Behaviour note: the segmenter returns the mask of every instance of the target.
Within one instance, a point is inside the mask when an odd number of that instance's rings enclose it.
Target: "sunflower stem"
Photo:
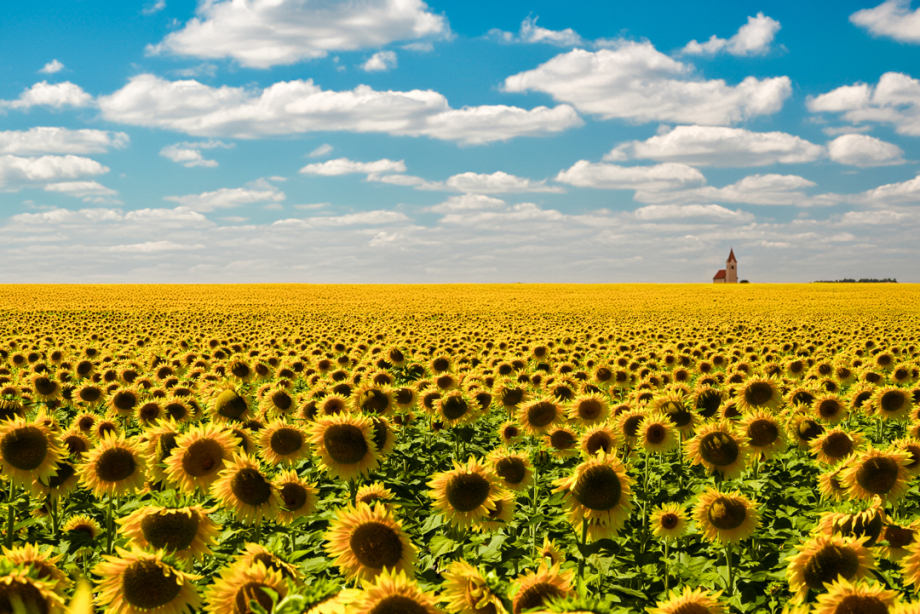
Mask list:
[[[53,496],[49,496],[50,515],[52,527],[52,534],[54,539],[56,540],[58,536],[58,524],[57,503],[57,499]]]
[[[14,481],[11,476],[10,481],[8,508],[6,543],[6,548],[12,548],[13,542],[13,538],[15,527],[15,507],[16,489]]]
[[[666,596],[669,588],[669,541],[667,538],[663,540],[664,542],[664,557],[663,561],[664,565],[664,590]]]
[[[587,540],[588,526],[588,521],[586,518],[582,520],[582,527],[580,545],[581,546],[580,553],[581,557],[578,563],[578,578],[579,586],[584,586],[584,571],[586,559],[584,552]]]
[[[106,515],[105,519],[106,525],[106,539],[107,541],[106,552],[109,556],[113,553],[114,539],[114,531],[113,527],[114,523],[113,519],[114,495],[109,495],[106,508]]]
[[[732,543],[728,542],[726,546],[726,560],[728,576],[728,583],[726,591],[728,596],[732,596],[734,591],[734,583],[732,557]]]

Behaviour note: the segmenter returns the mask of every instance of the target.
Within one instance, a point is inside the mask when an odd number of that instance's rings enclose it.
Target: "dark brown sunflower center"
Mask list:
[[[403,406],[408,405],[412,402],[414,397],[412,389],[408,388],[401,388],[395,392],[395,399],[398,404]]]
[[[589,456],[593,456],[600,450],[609,453],[613,446],[613,440],[608,433],[602,431],[598,431],[589,436],[586,445]]]
[[[279,493],[285,509],[293,512],[302,509],[306,504],[308,497],[308,491],[301,485],[297,483],[289,483],[282,484]]]
[[[187,417],[189,413],[188,409],[182,402],[171,402],[166,405],[164,409],[169,416],[175,420],[180,421]]]
[[[149,422],[157,419],[160,414],[160,406],[154,402],[148,402],[141,406],[139,410],[139,415],[142,420]]]
[[[47,456],[49,445],[47,437],[40,428],[33,426],[23,426],[10,431],[0,441],[0,452],[4,461],[19,470],[30,471],[37,469],[43,462]]]
[[[91,416],[82,416],[78,422],[78,426],[81,431],[87,431],[92,428],[95,423],[95,419]]]
[[[863,489],[875,495],[884,495],[890,492],[897,483],[899,474],[899,464],[894,460],[884,456],[876,456],[868,459],[862,463],[856,473],[856,480]]]
[[[724,496],[720,496],[710,505],[707,511],[707,516],[712,525],[718,529],[727,531],[735,529],[742,525],[747,518],[747,507],[744,502],[734,498]]]
[[[684,603],[677,607],[677,609],[673,610],[673,614],[711,614],[711,609],[698,603],[689,602],[691,603]]]
[[[518,405],[524,399],[524,391],[519,388],[505,388],[501,390],[500,397],[502,404],[509,407]]]
[[[737,442],[734,437],[727,433],[717,431],[703,436],[699,445],[700,454],[705,461],[717,467],[725,467],[730,465],[738,459],[740,453],[740,449]]]
[[[652,424],[646,429],[645,436],[646,442],[653,445],[659,445],[663,443],[667,436],[667,431],[663,425],[659,424]]]
[[[523,611],[541,606],[549,600],[564,596],[563,592],[557,585],[547,582],[540,582],[522,591],[514,605],[514,614],[519,614]]]
[[[775,442],[779,435],[779,429],[774,421],[766,419],[758,419],[751,422],[747,429],[747,433],[751,446],[760,448],[768,446]]]
[[[354,555],[363,566],[378,570],[385,568],[390,568],[398,564],[403,554],[403,546],[399,534],[386,524],[375,522],[365,522],[356,528],[350,539],[350,547]]]
[[[594,420],[603,414],[603,406],[601,402],[596,399],[585,399],[578,404],[577,409],[577,413],[580,419],[585,420]]]
[[[834,523],[833,533],[849,536],[861,537],[866,536],[869,538],[865,543],[866,547],[870,547],[874,544],[881,534],[883,527],[883,522],[882,517],[879,513],[870,511],[849,515],[845,515]]]
[[[11,613],[25,612],[39,614],[49,614],[49,605],[39,589],[34,586],[31,582],[23,581],[17,579],[9,583],[0,584],[0,612]]]
[[[69,435],[63,439],[63,443],[67,448],[70,455],[80,454],[86,451],[88,447],[85,440],[81,437],[76,435]]]
[[[341,398],[337,397],[332,397],[323,401],[322,406],[323,413],[326,415],[335,415],[341,413],[345,408],[345,404]]]
[[[526,413],[528,422],[533,426],[539,428],[544,427],[552,423],[557,418],[557,409],[555,404],[545,401],[535,403],[528,408]]]
[[[566,450],[572,448],[575,444],[575,436],[569,431],[560,429],[553,432],[550,437],[550,442],[553,448],[560,450]]]
[[[279,390],[272,393],[271,398],[272,404],[281,411],[287,411],[293,404],[293,400],[287,392]]]
[[[183,470],[189,475],[195,478],[207,476],[217,471],[223,467],[223,448],[218,442],[212,439],[199,439],[188,446],[182,458]]]
[[[355,464],[360,462],[365,456],[369,450],[368,442],[360,428],[350,424],[335,424],[327,427],[323,435],[323,442],[326,450],[335,462],[343,464]]]
[[[520,430],[516,426],[510,425],[505,427],[503,431],[503,439],[509,440],[519,436]]]
[[[270,437],[270,446],[273,452],[278,455],[285,456],[293,454],[301,450],[305,442],[302,433],[297,429],[287,427],[283,427],[276,430]]]
[[[371,389],[362,393],[358,400],[359,406],[361,410],[370,413],[379,414],[384,413],[388,410],[390,402],[389,399],[385,393],[376,389]]]
[[[137,403],[137,397],[132,391],[119,391],[112,398],[112,404],[117,410],[126,411],[133,409]]]
[[[871,398],[872,393],[868,391],[863,391],[856,395],[853,400],[853,406],[858,409],[862,407],[865,402]]]
[[[623,432],[628,437],[636,437],[638,434],[638,428],[645,416],[640,414],[627,417],[623,422]]]
[[[57,466],[57,471],[55,475],[47,478],[47,482],[42,482],[49,488],[54,489],[60,487],[69,479],[76,475],[76,471],[74,467],[67,463],[59,463]]]
[[[908,470],[912,470],[916,468],[920,463],[920,445],[909,443],[904,446],[904,450],[910,454],[910,462],[905,466]]]
[[[714,390],[709,389],[704,391],[697,397],[696,404],[699,413],[704,417],[711,417],[717,412],[722,402],[722,398],[720,394]]]
[[[824,427],[815,421],[810,419],[805,419],[800,421],[797,427],[798,436],[804,441],[808,442],[820,436],[824,431]]]
[[[443,399],[441,403],[441,412],[447,420],[456,420],[466,415],[469,409],[467,402],[460,396],[456,395],[452,395]]]
[[[140,522],[140,527],[144,537],[154,549],[163,549],[171,551],[178,551],[187,549],[193,542],[198,533],[200,518],[197,512],[187,512],[175,510],[165,510],[146,515]]]
[[[33,384],[35,389],[38,394],[46,396],[54,394],[58,389],[57,383],[49,378],[44,376],[41,376],[34,379]]]
[[[668,529],[672,529],[678,526],[679,522],[679,518],[676,514],[672,513],[664,513],[660,518],[660,523],[663,528]]]
[[[234,361],[230,366],[229,370],[233,376],[243,379],[249,376],[250,372],[251,372],[249,366],[245,363],[241,361]]]
[[[836,417],[842,412],[842,408],[839,403],[839,402],[833,399],[825,399],[820,402],[818,406],[818,414],[823,418],[828,419]]]
[[[263,504],[268,501],[271,496],[271,485],[257,469],[251,468],[242,468],[233,477],[231,481],[231,490],[235,497],[247,505],[254,506],[258,506]]]
[[[842,598],[834,610],[834,614],[888,614],[889,609],[885,602],[878,598],[873,596],[863,595],[848,595]]]
[[[389,430],[385,421],[380,419],[374,419],[373,424],[373,431],[372,433],[373,439],[378,451],[382,451],[386,445],[389,435]]]
[[[97,459],[95,465],[96,473],[101,480],[105,482],[119,482],[132,476],[136,472],[137,464],[133,454],[129,450],[116,447],[104,451]]]
[[[148,609],[158,608],[170,603],[178,596],[182,588],[182,584],[178,582],[175,574],[166,566],[151,560],[139,560],[128,566],[122,574],[122,595],[129,604],[137,608]]]
[[[491,490],[491,484],[486,478],[477,473],[462,473],[453,476],[449,479],[446,489],[446,496],[449,503],[456,510],[462,512],[471,512],[486,502]]]
[[[915,531],[912,529],[899,527],[892,525],[885,526],[884,540],[888,541],[893,548],[903,548],[914,542]]]
[[[227,389],[220,393],[214,402],[214,408],[217,414],[225,418],[236,420],[243,416],[246,412],[248,408],[245,400],[232,389]]]
[[[901,410],[907,402],[906,396],[902,391],[896,390],[891,390],[882,395],[880,401],[881,409],[887,413],[895,413]]]
[[[177,437],[177,433],[163,433],[157,440],[158,461],[162,462],[170,456],[173,449],[178,448]]]
[[[824,454],[833,459],[842,458],[848,456],[853,450],[853,440],[845,433],[837,431],[827,436],[822,443],[822,450]]]
[[[770,402],[773,398],[775,393],[773,386],[766,382],[754,382],[744,390],[745,401],[750,405],[756,407],[763,406]]]
[[[807,586],[815,590],[824,590],[824,584],[832,582],[839,577],[850,580],[855,576],[859,568],[859,558],[856,552],[850,547],[830,544],[823,547],[808,560],[804,569],[804,579]]]
[[[253,610],[250,607],[250,601],[255,601],[266,611],[271,611],[273,607],[273,602],[271,596],[263,589],[268,588],[274,590],[277,588],[260,582],[250,582],[245,584],[237,590],[234,602],[234,614],[253,614]]]
[[[428,610],[421,604],[411,597],[399,595],[392,595],[382,599],[370,610],[369,614],[428,614]]]
[[[607,465],[596,465],[590,467],[582,473],[572,489],[572,494],[579,503],[590,510],[605,511],[613,509],[620,501],[622,490],[622,485],[616,471]]]
[[[504,457],[495,464],[496,472],[507,484],[514,485],[520,484],[524,479],[526,475],[526,465],[522,459],[514,457]]]

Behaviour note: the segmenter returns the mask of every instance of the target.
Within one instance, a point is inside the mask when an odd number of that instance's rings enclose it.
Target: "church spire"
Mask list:
[[[733,252],[733,248],[732,248],[729,256],[727,262],[737,262],[736,258]]]

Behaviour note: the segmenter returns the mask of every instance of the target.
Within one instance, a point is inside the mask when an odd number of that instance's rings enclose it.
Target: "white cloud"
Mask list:
[[[381,51],[376,53],[363,64],[361,66],[362,70],[369,72],[375,72],[386,71],[397,67],[397,56],[395,52],[391,51]]]
[[[0,154],[13,154],[28,155],[45,153],[54,154],[81,154],[104,153],[111,149],[122,149],[128,145],[129,137],[126,133],[89,129],[72,130],[60,127],[34,127],[24,131],[0,131]]]
[[[865,29],[876,36],[888,37],[900,42],[920,44],[920,8],[910,11],[911,0],[887,0],[874,8],[860,10],[850,15],[850,20],[853,24]]]
[[[890,225],[901,225],[916,222],[917,217],[914,212],[891,209],[877,209],[865,211],[851,211],[844,214],[840,220],[840,224],[845,226]]]
[[[272,226],[299,226],[309,228],[326,228],[361,225],[383,225],[409,221],[409,219],[404,213],[384,210],[375,210],[336,216],[313,217],[302,219],[285,219],[274,222]]]
[[[422,0],[344,0],[333,2],[319,2],[307,0],[209,0],[199,4],[197,15],[180,30],[169,34],[158,45],[148,47],[148,53],[165,53],[211,59],[231,58],[248,67],[264,68],[324,57],[331,51],[348,51],[385,46],[391,42],[413,40],[449,34],[449,28],[443,16],[432,13]]]
[[[481,194],[464,194],[462,195],[452,196],[443,202],[423,209],[423,212],[442,213],[451,213],[467,211],[477,211],[487,209],[497,209],[502,208],[507,204],[503,200]]]
[[[623,161],[631,159],[649,159],[661,162],[678,162],[696,166],[742,167],[760,166],[781,163],[785,164],[811,162],[820,158],[825,154],[824,148],[796,136],[781,132],[752,132],[745,129],[715,126],[680,126],[642,141],[634,141],[618,145],[603,158],[610,161]]]
[[[834,204],[839,201],[827,195],[813,197],[806,194],[803,190],[815,187],[815,183],[802,177],[794,175],[766,174],[749,175],[734,183],[721,188],[711,186],[669,191],[639,189],[634,196],[636,201],[648,203],[711,203],[716,202],[758,205],[776,205],[806,207],[813,206],[825,206]]]
[[[18,99],[10,101],[0,99],[0,109],[7,108],[18,110],[27,110],[34,106],[46,106],[58,109],[68,106],[80,108],[89,106],[92,102],[92,97],[79,86],[67,81],[55,84],[49,84],[45,80],[23,90]]]
[[[888,72],[881,76],[876,87],[863,83],[841,87],[808,100],[807,105],[809,110],[814,113],[824,112],[841,113],[845,120],[854,123],[863,123],[867,122],[893,125],[899,134],[914,136],[920,136],[920,81],[902,73]]]
[[[110,169],[91,159],[74,155],[58,156],[49,155],[29,158],[10,155],[0,155],[0,190],[14,191],[33,184],[51,182],[107,173]]]
[[[112,197],[116,196],[118,192],[103,185],[95,181],[73,181],[71,182],[65,182],[51,183],[44,186],[44,191],[63,193],[74,197],[83,199],[86,202],[105,202],[107,203],[116,202]]]
[[[606,119],[618,118],[639,122],[653,121],[713,125],[727,125],[753,117],[777,112],[791,93],[791,82],[787,76],[761,80],[749,76],[737,85],[731,87],[723,80],[702,80],[695,76],[693,67],[658,52],[650,43],[619,40],[612,43],[612,48],[591,52],[579,49],[558,55],[535,69],[507,77],[503,88],[509,92],[541,91],[551,95],[555,100],[570,103],[579,110]]]
[[[829,157],[834,161],[843,164],[860,167],[869,167],[904,164],[903,151],[897,145],[883,141],[877,138],[861,134],[846,134],[835,139],[828,144]]]
[[[647,166],[636,166],[626,167],[613,164],[591,163],[585,160],[580,160],[571,167],[558,173],[554,180],[578,187],[602,189],[624,189],[657,191],[683,188],[689,185],[704,184],[706,179],[699,170],[683,164],[669,163]]]
[[[365,174],[390,173],[401,173],[406,171],[406,166],[403,160],[397,161],[382,159],[371,162],[361,162],[353,161],[347,158],[340,158],[320,163],[314,163],[302,167],[299,172],[305,174],[325,176],[337,176],[356,173]]]
[[[55,58],[52,61],[45,64],[38,72],[46,74],[53,74],[63,70],[65,66]]]
[[[715,204],[702,205],[698,204],[682,205],[669,204],[667,205],[648,205],[633,211],[633,216],[638,219],[651,221],[684,219],[689,218],[709,218],[717,220],[724,220],[742,222],[749,222],[755,220],[754,215],[740,210],[733,211]]]
[[[163,10],[166,6],[165,0],[155,0],[155,2],[142,10],[142,14],[147,15],[151,15]]]
[[[105,248],[105,251],[117,253],[145,253],[171,251],[185,251],[206,249],[204,244],[183,244],[170,241],[149,241],[141,243],[117,245]]]
[[[782,26],[779,22],[759,12],[755,17],[749,16],[747,23],[742,26],[735,35],[728,39],[721,39],[714,35],[706,42],[702,44],[694,40],[687,44],[681,52],[685,54],[700,55],[712,55],[722,52],[737,56],[745,56],[762,55],[768,53],[775,36]]]
[[[330,153],[334,149],[330,144],[326,143],[319,146],[309,153],[307,156],[312,158],[323,157]]]
[[[262,182],[261,184],[243,188],[222,188],[214,191],[181,196],[166,196],[164,200],[175,202],[188,209],[198,212],[211,212],[218,209],[239,207],[246,204],[279,202],[285,200],[286,195],[275,187]]]
[[[485,106],[451,109],[445,96],[431,90],[377,91],[363,85],[349,91],[324,91],[310,80],[276,83],[260,91],[226,86],[214,88],[193,80],[171,82],[149,74],[133,77],[126,86],[109,96],[100,97],[98,102],[104,118],[110,121],[126,124],[169,129],[199,136],[250,138],[320,131],[382,132],[395,135],[422,136],[473,144],[505,140],[521,136],[540,136],[562,131],[584,123],[569,105],[560,105],[554,108],[538,107],[530,110],[504,106]]]
[[[160,156],[164,157],[176,163],[181,164],[187,168],[200,167],[218,167],[218,162],[214,160],[204,158],[201,152],[202,149],[211,149],[218,148],[229,149],[235,146],[220,141],[210,140],[205,142],[184,142],[178,143],[164,147],[160,152]]]
[[[545,181],[535,181],[499,171],[490,174],[467,172],[454,175],[448,178],[444,183],[447,188],[466,193],[478,193],[482,194],[501,193],[547,192],[558,193],[565,191],[557,186],[547,186]]]
[[[526,43],[530,44],[541,43],[565,47],[583,46],[586,42],[572,28],[566,28],[562,30],[550,30],[537,25],[537,18],[527,17],[521,24],[518,35],[497,29],[489,30],[489,36],[508,43]]]
[[[920,204],[920,173],[912,179],[902,182],[887,184],[868,190],[855,197],[853,200],[873,205],[894,204]]]

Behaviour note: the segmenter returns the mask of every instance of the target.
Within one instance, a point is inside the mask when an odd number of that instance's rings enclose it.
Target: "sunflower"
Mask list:
[[[390,386],[369,383],[361,387],[354,391],[350,398],[355,411],[372,415],[384,416],[393,412],[396,406]]]
[[[632,445],[636,442],[639,432],[639,425],[644,419],[647,411],[643,409],[629,409],[620,413],[615,417],[616,425],[617,441],[622,444]]]
[[[503,494],[498,478],[489,466],[471,456],[465,465],[453,460],[454,470],[434,474],[428,484],[430,490],[428,495],[434,499],[434,508],[442,513],[452,525],[467,527],[482,520],[495,508],[497,499]]]
[[[228,387],[223,389],[218,393],[213,396],[208,406],[208,410],[213,420],[217,422],[231,422],[244,421],[250,414],[250,402],[236,389],[232,387]]]
[[[566,459],[574,456],[578,453],[577,442],[578,440],[576,432],[567,427],[562,426],[551,428],[543,439],[544,444],[551,449],[552,456],[558,459]]]
[[[385,569],[397,572],[414,573],[417,550],[403,529],[401,524],[384,505],[377,503],[373,507],[360,503],[357,508],[351,506],[338,510],[325,535],[326,543],[325,548],[329,556],[334,558],[333,562],[346,578],[373,579]]]
[[[460,390],[452,390],[443,394],[435,403],[436,413],[436,417],[449,427],[468,423],[475,420],[477,416],[478,404],[472,401],[464,391]]]
[[[614,451],[618,444],[617,437],[617,431],[605,422],[591,427],[584,433],[580,436],[579,445],[583,456],[590,458],[594,456],[600,451],[610,454]],[[640,418],[636,426],[637,430],[641,419]]]
[[[525,574],[517,577],[512,583],[511,591],[512,597],[512,614],[520,614],[524,611],[544,605],[550,600],[568,597],[573,593],[572,581],[575,573],[571,570],[562,572],[558,564],[548,567],[542,562],[536,572],[529,571]]]
[[[56,400],[60,398],[62,393],[62,389],[60,383],[50,377],[45,373],[34,373],[30,378],[30,382],[33,393],[36,399],[43,402],[47,402]]]
[[[62,529],[64,533],[84,533],[90,540],[94,540],[100,535],[102,530],[99,524],[91,517],[84,515],[78,515],[70,518],[64,525]]]
[[[393,391],[394,399],[396,406],[399,411],[409,411],[414,408],[418,401],[418,391],[412,386],[404,386]]]
[[[51,586],[53,591],[63,596],[72,584],[65,573],[56,565],[62,556],[52,557],[53,549],[50,545],[43,553],[38,547],[28,544],[9,549],[5,547],[1,548],[6,559],[13,564],[20,567],[31,567],[35,570],[37,579],[47,582]]]
[[[860,452],[841,474],[841,481],[853,497],[864,500],[870,500],[877,496],[885,497],[888,501],[895,501],[907,491],[909,475],[905,467],[911,460],[910,453],[895,449],[877,450],[870,445],[868,449]]]
[[[886,523],[880,537],[883,542],[887,542],[887,545],[878,545],[878,551],[879,555],[894,562],[900,561],[910,553],[909,548],[918,541],[920,526],[920,520],[915,520],[903,526],[895,524]]]
[[[154,483],[166,481],[165,462],[177,446],[177,441],[180,435],[178,425],[169,419],[146,431],[144,435],[146,439],[144,451],[148,466],[148,479]]]
[[[57,437],[47,428],[39,424],[26,421],[23,417],[18,417],[0,422],[0,472],[12,480],[15,485],[31,487],[33,480],[49,480],[56,472],[56,464],[63,459],[63,453],[58,444]]]
[[[638,428],[637,440],[646,451],[652,453],[662,453],[671,449],[677,444],[677,440],[672,423],[665,416],[658,414],[650,413],[639,423]]]
[[[790,557],[786,573],[791,591],[795,593],[794,602],[799,603],[805,600],[809,589],[820,591],[825,590],[825,585],[838,579],[852,580],[867,577],[874,566],[874,559],[863,538],[847,537],[836,535],[816,535],[796,547],[796,553]]]
[[[514,453],[503,446],[491,451],[487,457],[495,473],[500,479],[504,487],[512,491],[521,492],[527,489],[533,481],[533,467],[527,454],[523,452]]]
[[[261,411],[264,415],[276,418],[283,416],[293,411],[296,406],[296,402],[290,391],[283,388],[279,387],[270,389],[267,393],[263,395],[260,404]]]
[[[652,525],[653,534],[660,539],[676,539],[681,537],[686,533],[688,526],[686,512],[680,504],[674,503],[666,503],[659,507],[651,514],[650,521]]]
[[[282,471],[275,479],[274,486],[281,500],[281,508],[278,514],[278,522],[282,524],[290,524],[297,518],[311,514],[316,508],[318,491],[307,482],[298,477],[297,473],[292,470]]]
[[[214,481],[218,479],[219,473],[236,451],[236,443],[230,432],[217,424],[210,423],[202,425],[195,425],[187,432],[176,439],[176,446],[165,460],[165,473],[169,480],[177,485],[183,492],[191,494],[198,489],[207,490]]]
[[[87,454],[83,463],[77,467],[81,485],[91,490],[97,498],[102,498],[106,493],[110,496],[119,496],[136,492],[144,488],[146,477],[146,460],[140,452],[137,440],[133,438],[126,439],[121,435],[117,437],[111,436],[104,437],[99,444]]]
[[[516,506],[516,497],[514,493],[504,490],[501,495],[495,500],[495,507],[487,512],[489,513],[480,520],[474,524],[474,529],[478,531],[496,531],[504,527],[507,527],[513,518]]]
[[[632,507],[630,500],[631,492],[624,465],[613,455],[599,452],[596,456],[579,464],[570,477],[556,480],[554,492],[565,492],[565,505],[568,511],[569,522],[577,529],[584,523],[588,523],[589,533],[594,540],[617,533],[623,525]]]
[[[520,427],[516,422],[510,421],[505,421],[499,428],[499,435],[504,445],[510,445],[518,441],[522,436],[522,431]]]
[[[656,607],[648,610],[648,614],[725,614],[726,608],[720,599],[722,591],[713,592],[700,588],[693,590],[689,587],[684,587],[683,592],[679,593],[675,590],[670,593],[667,600],[657,602]]]
[[[249,525],[260,523],[264,516],[275,517],[281,504],[278,494],[272,484],[263,474],[257,460],[244,454],[234,454],[232,460],[227,463],[211,486],[211,494],[216,497],[224,508],[233,512],[238,520]]]
[[[271,611],[274,605],[272,597],[265,589],[269,590],[276,594],[279,600],[284,598],[289,591],[289,584],[280,572],[267,568],[263,562],[257,561],[252,564],[245,566],[237,564],[223,568],[218,579],[204,591],[206,602],[205,611],[211,614],[255,614],[250,605],[250,601],[255,601],[266,611]]]
[[[521,405],[529,400],[530,396],[529,392],[513,379],[507,379],[496,383],[493,389],[494,395],[502,405],[506,411],[511,412],[518,410]]]
[[[756,502],[749,499],[739,492],[723,493],[709,487],[700,496],[694,512],[694,517],[702,531],[704,538],[712,542],[731,543],[743,541],[751,536],[760,524],[759,515],[756,509]]]
[[[715,388],[708,386],[701,386],[694,390],[691,398],[693,406],[696,410],[698,414],[705,418],[710,418],[716,415],[719,411],[724,400],[724,396],[723,392]]]
[[[139,393],[133,387],[121,387],[114,390],[109,396],[106,403],[110,410],[114,412],[119,416],[130,416],[139,402]]]
[[[318,410],[320,415],[325,416],[331,416],[340,414],[348,411],[348,403],[346,397],[339,394],[330,394],[321,399],[318,403]]]
[[[138,404],[135,410],[135,417],[138,423],[144,428],[157,425],[166,415],[162,405],[157,399],[153,398]]]
[[[375,444],[379,458],[382,459],[389,455],[395,446],[396,440],[395,432],[389,419],[381,416],[373,416],[371,419],[373,440]]]
[[[661,396],[655,397],[650,405],[650,410],[657,413],[664,414],[670,421],[683,435],[687,436],[692,435],[697,425],[699,416],[687,407],[687,401],[679,392],[673,391]]]
[[[829,500],[836,501],[843,500],[847,493],[847,488],[842,484],[840,475],[845,467],[845,462],[841,462],[831,469],[823,473],[818,476],[818,485],[822,498]]]
[[[812,609],[813,614],[849,614],[853,613],[880,614],[888,614],[898,601],[899,593],[892,590],[887,590],[876,581],[851,583],[845,579],[838,579],[827,585],[827,592],[817,597],[817,603]]]
[[[362,503],[372,505],[377,502],[381,502],[388,507],[391,507],[390,501],[394,499],[394,493],[387,488],[380,482],[375,482],[361,486],[357,491],[355,504]]]
[[[565,561],[565,556],[563,551],[555,544],[554,540],[549,539],[549,537],[545,536],[542,546],[538,549],[538,553],[541,559],[548,559],[549,564],[552,565],[560,564]]]
[[[244,550],[234,562],[234,565],[242,567],[250,567],[259,562],[263,564],[268,570],[279,572],[285,579],[297,580],[301,579],[301,574],[296,566],[286,561],[282,557],[259,544],[251,543],[247,543]]]
[[[71,427],[76,427],[82,433],[86,435],[91,435],[93,432],[93,428],[97,420],[99,420],[99,416],[95,413],[91,411],[82,411],[74,417],[71,423]]]
[[[739,433],[747,439],[748,450],[755,455],[759,454],[766,460],[770,460],[776,455],[782,452],[787,448],[787,444],[784,431],[774,416],[764,410],[755,410],[744,415],[739,424]]]
[[[291,465],[310,455],[310,450],[307,444],[307,438],[301,427],[279,420],[275,420],[257,434],[257,442],[260,449],[259,456],[265,461],[272,465],[286,464]]]
[[[830,393],[825,393],[815,397],[811,405],[812,411],[815,417],[828,423],[835,424],[846,418],[847,410],[842,400],[836,394]]]
[[[899,450],[906,452],[910,455],[909,463],[904,467],[912,477],[920,474],[920,442],[914,439],[901,438],[892,442],[894,447]]]
[[[744,470],[747,451],[746,445],[735,433],[732,423],[727,421],[721,421],[708,424],[699,430],[696,436],[685,444],[688,455],[692,458],[692,465],[701,464],[711,473],[720,472],[726,480],[739,477]]]
[[[17,614],[38,612],[44,614],[64,614],[65,608],[63,599],[54,589],[53,584],[33,577],[28,570],[14,569],[5,575],[0,577],[0,606],[5,606],[3,611]]]
[[[523,429],[530,435],[545,434],[551,429],[553,425],[564,417],[563,411],[551,395],[527,403],[521,406],[517,413],[517,418]]]
[[[449,614],[507,614],[500,597],[494,593],[479,570],[461,559],[451,563],[443,574],[444,581],[439,599],[446,604],[446,609]]]
[[[440,614],[440,610],[435,606],[436,598],[432,595],[421,591],[414,582],[403,571],[395,572],[385,569],[372,580],[365,580],[362,584],[363,591],[354,600],[349,606],[347,610],[350,614]]]
[[[738,392],[738,406],[744,412],[759,410],[773,411],[777,408],[782,399],[781,391],[776,380],[771,378],[752,377],[742,384]]]
[[[892,386],[886,386],[876,389],[869,401],[868,400],[870,413],[886,420],[902,420],[906,418],[911,410],[912,400],[909,390]]]
[[[826,431],[821,424],[804,412],[794,412],[788,421],[786,426],[788,435],[794,440],[799,448],[807,450],[810,446],[810,442]]]
[[[69,462],[62,461],[57,464],[55,475],[45,479],[36,479],[32,485],[32,490],[50,497],[58,497],[70,492],[76,487],[79,480],[75,466]]]
[[[838,427],[824,433],[810,442],[810,452],[816,456],[818,461],[827,465],[834,465],[854,454],[863,442],[863,436],[857,432],[848,432]]]
[[[570,421],[574,421],[582,425],[587,426],[602,423],[606,420],[609,414],[609,404],[604,396],[598,393],[592,393],[577,396],[568,406],[568,417]]]
[[[330,476],[345,480],[349,480],[361,475],[365,475],[378,466],[379,459],[373,437],[373,422],[369,417],[348,414],[319,417],[310,428],[310,440],[322,465]]]
[[[865,538],[865,547],[872,547],[880,537],[884,527],[885,517],[884,508],[880,499],[876,499],[873,505],[867,509],[854,513],[825,512],[821,515],[817,524],[817,531],[827,535],[835,534],[848,537]]]
[[[159,614],[182,614],[198,610],[201,605],[193,581],[200,578],[178,570],[163,560],[164,552],[148,553],[136,548],[129,551],[117,548],[117,556],[104,556],[103,561],[95,567],[94,573],[103,579],[97,586],[99,604],[113,614],[144,614],[154,609]]]
[[[156,506],[145,506],[118,520],[124,534],[138,547],[144,549],[162,550],[186,560],[201,559],[206,555],[211,554],[210,546],[214,545],[222,527],[208,517],[210,511],[197,506],[173,509]]]

